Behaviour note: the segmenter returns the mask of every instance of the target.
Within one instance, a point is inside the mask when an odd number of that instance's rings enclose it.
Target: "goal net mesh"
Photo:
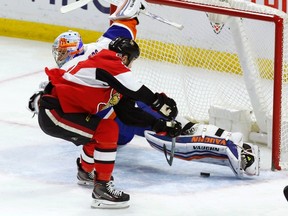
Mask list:
[[[240,12],[250,12],[264,14],[273,14],[283,18],[284,33],[282,59],[278,64],[282,64],[281,88],[281,125],[279,133],[281,146],[277,153],[279,164],[282,168],[288,168],[288,118],[287,114],[288,102],[288,87],[287,80],[288,67],[287,14],[272,8],[245,1],[235,0],[201,0],[189,0],[189,2],[198,3],[203,8],[208,7],[207,11],[195,10],[157,4],[155,0],[153,4],[149,3],[147,7],[150,12],[177,23],[183,24],[184,28],[180,30],[174,27],[142,15],[139,17],[140,22],[137,39],[141,49],[141,58],[133,63],[133,68],[141,80],[154,91],[163,92],[176,100],[179,110],[179,115],[186,116],[197,122],[209,123],[209,111],[212,105],[229,109],[244,110],[248,111],[251,124],[249,131],[266,135],[268,145],[272,143],[272,131],[274,96],[275,36],[275,23],[262,20],[207,12],[211,5],[220,8],[228,8]]]

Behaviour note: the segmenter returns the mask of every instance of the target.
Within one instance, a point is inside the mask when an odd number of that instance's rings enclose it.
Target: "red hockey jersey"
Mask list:
[[[67,71],[57,68],[49,70],[47,67],[45,71],[54,87],[52,91],[52,95],[58,98],[62,108],[65,113],[85,113],[94,114],[102,109],[101,108],[111,99],[112,86],[108,83],[97,79],[97,71],[102,70],[108,72],[112,76],[114,85],[118,85],[134,92],[138,91],[143,85],[141,82],[137,81],[137,79],[130,70],[130,69],[123,64],[120,57],[115,52],[105,49],[84,61],[80,61],[75,67],[70,69]]]

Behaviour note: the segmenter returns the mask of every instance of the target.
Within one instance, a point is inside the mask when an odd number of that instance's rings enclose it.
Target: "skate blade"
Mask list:
[[[77,184],[83,186],[90,187],[94,186],[94,182],[85,181],[79,180],[78,180]]]
[[[112,202],[107,200],[97,199],[93,199],[91,206],[91,208],[104,209],[120,209],[127,208],[129,207],[129,203],[128,201],[122,202]]]

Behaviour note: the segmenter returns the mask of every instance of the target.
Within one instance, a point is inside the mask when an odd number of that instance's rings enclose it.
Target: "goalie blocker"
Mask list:
[[[176,144],[174,156],[177,158],[184,160],[191,160],[213,164],[229,166],[237,177],[242,177],[243,174],[250,175],[259,175],[259,150],[258,146],[247,143],[243,143],[242,134],[237,132],[233,133],[224,130],[213,125],[198,124],[194,124],[188,135],[181,135],[176,138]],[[145,137],[151,146],[156,149],[162,151],[164,144],[167,146],[168,152],[171,147],[171,138],[157,134],[151,131],[145,131]]]

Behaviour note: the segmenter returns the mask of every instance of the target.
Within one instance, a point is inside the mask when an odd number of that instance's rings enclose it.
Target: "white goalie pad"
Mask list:
[[[193,160],[212,164],[216,164],[220,165],[229,166],[229,163],[226,151],[227,147],[223,144],[227,142],[223,139],[217,139],[209,137],[202,138],[202,136],[182,135],[176,138],[175,149],[174,157],[184,160],[189,160],[187,161]],[[145,131],[145,137],[150,145],[154,148],[160,151],[164,151],[163,150],[164,143],[166,145],[168,153],[170,153],[172,143],[172,139],[170,137],[159,135],[152,131]]]
[[[250,146],[249,155],[254,157],[253,162],[250,166],[245,168],[245,164],[247,164],[243,159],[243,137],[241,133],[231,133],[221,129],[213,125],[196,124],[193,130],[193,134],[187,135],[181,135],[176,138],[174,157],[184,160],[191,160],[213,164],[229,166],[233,172],[238,177],[242,177],[244,173],[248,175],[259,175],[259,154],[255,154],[258,152],[258,147],[253,145]],[[172,138],[158,134],[152,131],[145,131],[145,137],[150,145],[154,148],[162,152],[164,144],[166,145],[169,154],[172,144]]]

